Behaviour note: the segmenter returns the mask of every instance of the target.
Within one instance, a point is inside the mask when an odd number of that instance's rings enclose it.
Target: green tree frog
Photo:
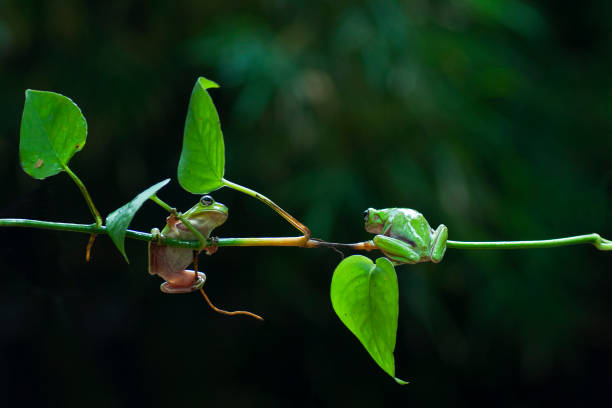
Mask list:
[[[188,293],[200,289],[203,285],[207,275],[199,271],[196,275],[194,271],[185,269],[194,259],[193,249],[165,246],[152,241],[149,244],[149,274],[158,275],[167,281],[160,286],[161,291],[168,293]],[[228,208],[224,205],[214,201],[210,195],[204,195],[197,204],[187,211],[183,215],[196,230],[201,233],[204,238],[209,238],[211,231],[225,222],[228,216]],[[198,239],[184,223],[173,214],[166,219],[166,224],[160,234],[164,237],[185,240],[193,240]],[[205,250],[209,255],[215,252],[218,247],[210,247]],[[153,236],[160,236],[159,230],[155,227],[151,232]]]
[[[446,226],[441,225],[434,231],[422,214],[412,209],[402,208],[391,208],[378,210],[370,208],[364,212],[365,226],[366,231],[377,234],[372,240],[382,253],[396,264],[411,264],[429,261],[436,263],[440,262],[445,252],[448,230]]]

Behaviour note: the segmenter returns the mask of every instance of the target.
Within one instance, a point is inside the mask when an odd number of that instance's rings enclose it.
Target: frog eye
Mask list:
[[[209,195],[205,195],[201,197],[200,201],[203,205],[208,206],[212,205],[214,202],[213,198]]]
[[[365,210],[363,214],[364,218],[364,220],[366,220],[367,222],[369,214],[369,210]]]

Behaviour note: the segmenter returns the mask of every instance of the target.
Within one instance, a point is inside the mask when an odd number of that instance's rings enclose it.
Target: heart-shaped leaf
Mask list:
[[[196,82],[191,95],[184,130],[183,144],[178,169],[178,182],[186,190],[195,194],[203,194],[211,192],[223,186],[223,181],[225,161],[223,135],[221,130],[219,116],[207,89],[212,88],[218,88],[217,84],[201,76]]]
[[[78,106],[70,99],[60,94],[44,91],[31,90],[27,89],[20,131],[20,159],[23,169],[34,178],[43,179],[63,171],[74,154],[82,149],[85,144],[87,133],[87,123]]]
[[[139,194],[131,201],[109,214],[106,219],[106,224],[108,233],[114,243],[129,264],[128,258],[125,252],[124,243],[126,231],[134,216],[144,203],[147,200],[168,183],[171,179],[166,179],[150,187]]]
[[[343,260],[334,271],[330,291],[333,308],[341,320],[347,327],[359,340],[377,364],[400,384],[407,383],[395,377],[395,368],[393,352],[395,348],[399,306],[399,301],[397,277],[392,263],[387,258],[378,258],[375,265],[369,258],[359,255],[353,255]]]

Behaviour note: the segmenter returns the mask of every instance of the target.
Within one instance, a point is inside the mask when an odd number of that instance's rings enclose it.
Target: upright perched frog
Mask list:
[[[391,208],[378,210],[370,208],[364,212],[365,226],[366,231],[377,234],[372,240],[384,255],[396,264],[406,263],[410,264],[429,261],[436,263],[440,262],[445,252],[448,230],[446,226],[441,225],[434,231],[422,214],[414,210],[405,208]]]
[[[198,272],[197,277],[194,271],[185,269],[193,260],[193,250],[188,248],[180,248],[161,245],[151,241],[149,245],[149,273],[158,275],[167,281],[159,287],[164,293],[189,293],[202,287],[206,278],[204,273]],[[214,201],[210,195],[204,195],[197,204],[187,211],[183,215],[196,230],[201,233],[204,238],[209,238],[211,231],[225,222],[228,216],[228,208],[224,205]],[[162,237],[185,240],[193,240],[198,239],[183,222],[172,214],[166,219],[166,225],[161,232]],[[215,252],[217,247],[206,248],[207,255]],[[161,234],[156,228],[152,230],[153,236]]]

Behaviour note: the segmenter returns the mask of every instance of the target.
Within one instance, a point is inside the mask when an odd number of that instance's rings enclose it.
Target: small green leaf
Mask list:
[[[82,149],[85,144],[87,132],[87,123],[78,106],[70,99],[60,94],[44,91],[38,91],[27,89],[20,131],[20,159],[23,169],[31,176],[38,179],[43,179],[63,171],[74,154]]]
[[[382,257],[377,259],[375,265],[369,258],[359,255],[353,255],[343,260],[334,271],[330,291],[333,308],[341,320],[347,327],[359,340],[377,364],[400,384],[407,383],[396,378],[393,352],[395,348],[399,306],[399,300],[397,279],[394,267],[388,259]]]
[[[150,187],[139,194],[131,201],[109,214],[106,219],[106,224],[109,236],[129,264],[128,258],[125,252],[124,243],[126,231],[134,216],[144,203],[147,200],[168,183],[171,179],[166,179]]]
[[[211,192],[223,186],[223,181],[225,161],[223,135],[221,130],[219,117],[213,102],[207,91],[210,88],[218,88],[217,84],[201,76],[196,82],[191,95],[184,130],[183,144],[178,169],[178,182],[186,190],[195,194],[202,194]]]

